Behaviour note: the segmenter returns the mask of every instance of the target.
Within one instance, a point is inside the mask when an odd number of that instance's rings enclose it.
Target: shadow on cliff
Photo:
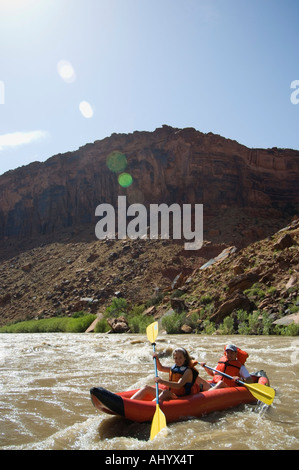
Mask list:
[[[7,260],[20,254],[38,247],[44,247],[55,243],[62,244],[69,244],[84,243],[88,244],[96,241],[95,232],[95,226],[91,224],[74,228],[72,227],[55,232],[52,234],[41,235],[28,238],[24,238],[20,239],[15,237],[11,237],[6,240],[0,240],[0,260]]]

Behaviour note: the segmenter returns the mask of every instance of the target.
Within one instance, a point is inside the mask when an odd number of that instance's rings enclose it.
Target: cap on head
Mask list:
[[[237,347],[235,345],[231,344],[230,344],[226,346],[225,351],[230,350],[234,352],[237,352]]]

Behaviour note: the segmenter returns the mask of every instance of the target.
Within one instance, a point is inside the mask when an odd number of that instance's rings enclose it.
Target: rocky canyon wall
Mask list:
[[[164,126],[152,132],[135,132],[131,134],[114,134],[100,141],[85,145],[76,151],[54,156],[43,163],[36,162],[6,173],[0,176],[0,240],[15,237],[19,239],[44,234],[52,234],[65,227],[96,223],[95,208],[104,201],[117,206],[117,195],[126,195],[128,204],[139,203],[146,205],[156,203],[203,204],[205,217],[227,208],[248,208],[257,213],[263,210],[270,215],[274,212],[281,215],[287,212],[288,217],[298,212],[298,173],[299,151],[284,149],[250,149],[236,142],[211,133],[204,134],[192,128],[180,129]],[[115,151],[126,156],[127,165],[121,169],[132,175],[133,183],[125,189],[118,184],[118,174],[107,165],[107,159]]]

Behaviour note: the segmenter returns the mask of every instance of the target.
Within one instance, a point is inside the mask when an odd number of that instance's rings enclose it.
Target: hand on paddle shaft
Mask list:
[[[233,377],[226,374],[206,365],[205,364],[205,368],[209,369],[223,376],[233,380],[237,379],[236,382],[241,384],[245,386],[257,400],[259,400],[268,405],[272,404],[273,401],[275,396],[275,390],[269,386],[257,383],[253,383],[253,384],[246,383],[240,380],[240,378]]]
[[[158,384],[156,381],[156,410],[153,419],[151,427],[150,439],[152,440],[161,430],[167,426],[165,417],[164,413],[160,410],[159,403],[159,391]],[[148,326],[146,330],[148,339],[153,347],[153,352],[155,368],[155,377],[158,378],[157,367],[157,360],[155,350],[155,340],[158,334],[158,323],[154,322]]]

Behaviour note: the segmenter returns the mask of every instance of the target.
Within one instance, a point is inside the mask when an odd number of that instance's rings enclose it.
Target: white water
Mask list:
[[[165,365],[172,365],[171,352],[177,345],[183,346],[198,360],[214,366],[222,353],[224,343],[233,342],[249,352],[247,366],[251,373],[262,368],[268,373],[272,387],[276,389],[276,396],[272,407],[243,405],[235,409],[213,413],[203,418],[169,424],[167,436],[149,441],[150,423],[133,423],[121,418],[99,413],[92,405],[89,395],[89,388],[100,385],[114,392],[135,388],[152,381],[154,374],[151,346],[145,335],[65,334],[0,334],[0,449],[36,449],[151,450],[190,450],[219,449],[291,450],[299,449],[299,406],[298,387],[299,365],[299,338],[284,337],[173,335],[159,335],[156,348],[165,354],[161,361]],[[208,378],[204,371],[199,367],[201,376]]]

